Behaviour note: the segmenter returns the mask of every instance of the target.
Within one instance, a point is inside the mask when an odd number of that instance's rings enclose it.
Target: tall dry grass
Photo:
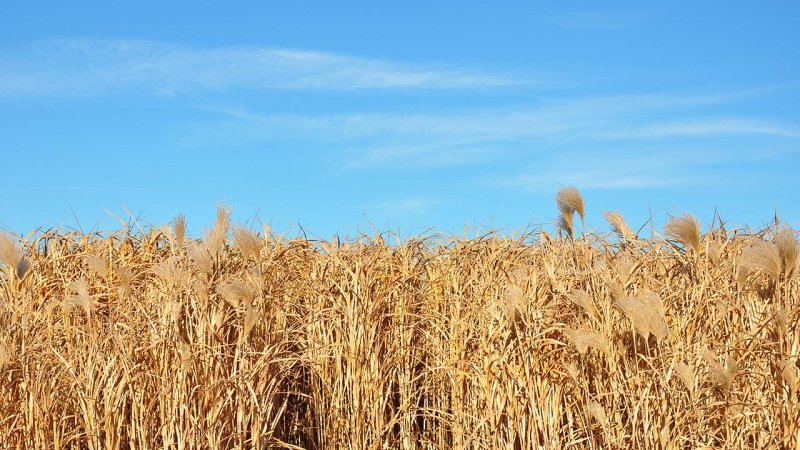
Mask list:
[[[576,239],[571,220],[576,211],[583,221],[583,201],[576,189],[558,197],[558,206],[568,239],[506,238],[492,232],[473,239],[437,237],[411,239],[388,246],[382,236],[327,242],[283,238],[265,230],[231,229],[228,209],[220,209],[215,226],[200,241],[186,237],[186,220],[180,215],[172,225],[139,232],[128,227],[103,235],[48,231],[28,239],[0,236],[0,442],[3,449],[195,449],[336,448],[459,449],[799,448],[800,418],[798,391],[800,340],[797,242],[791,229],[768,229],[758,233],[712,229],[703,234],[693,217],[674,218],[664,233],[670,240],[641,240],[615,212],[607,215],[620,239],[585,232]]]

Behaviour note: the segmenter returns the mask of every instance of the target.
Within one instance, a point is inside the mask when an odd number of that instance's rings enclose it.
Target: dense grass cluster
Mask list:
[[[757,233],[727,230],[719,224],[704,234],[691,216],[671,218],[661,239],[640,239],[615,212],[605,214],[616,235],[574,234],[573,214],[583,217],[583,203],[577,191],[564,190],[559,196],[559,238],[540,233],[507,239],[492,232],[474,239],[429,237],[388,244],[378,235],[338,243],[286,238],[229,226],[228,210],[220,209],[216,225],[200,240],[187,239],[182,216],[170,226],[143,230],[134,226],[101,235],[51,231],[22,240],[5,234],[0,239],[0,438],[3,449],[253,449],[276,448],[352,449],[729,448],[797,448],[800,431],[798,379],[800,292],[796,238],[792,230],[775,226]]]

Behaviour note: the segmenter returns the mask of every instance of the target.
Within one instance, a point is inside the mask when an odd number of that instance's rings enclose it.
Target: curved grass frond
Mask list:
[[[86,261],[88,266],[92,270],[99,276],[104,279],[104,280],[108,278],[108,266],[107,262],[103,259],[95,255],[86,255]]]
[[[669,329],[666,323],[664,307],[663,303],[657,295],[652,293],[646,293],[637,297],[629,297],[617,299],[614,304],[631,322],[636,332],[646,339],[651,333],[656,337],[657,341],[661,341],[669,336]]]
[[[590,415],[602,426],[607,426],[608,422],[608,418],[602,405],[597,402],[593,400],[590,400],[587,405],[587,409]]]
[[[206,246],[204,244],[196,242],[191,242],[187,250],[187,254],[200,272],[207,275],[211,274],[213,266],[213,262],[212,257]]]
[[[666,236],[688,248],[692,249],[695,252],[699,252],[701,247],[700,233],[701,229],[700,224],[696,218],[688,214],[676,217],[671,216],[664,228]]]
[[[690,392],[694,392],[696,385],[696,380],[694,370],[687,365],[682,363],[677,363],[675,367],[675,371],[678,377],[684,384],[689,391]]]
[[[101,232],[39,231],[22,240],[10,234],[0,238],[0,443],[2,448],[325,448],[604,448],[795,448],[800,421],[795,411],[800,374],[797,348],[800,278],[790,274],[796,263],[796,236],[786,229],[674,232],[670,241],[659,237],[623,242],[608,233],[587,233],[579,243],[552,238],[537,228],[512,237],[480,232],[475,238],[448,236],[395,239],[389,234],[326,241],[232,228],[226,208],[203,240],[179,239],[186,221],[177,217],[172,231],[157,227]],[[563,200],[565,234],[574,234],[578,203]],[[630,231],[618,215],[616,231],[622,238]]]
[[[572,214],[577,213],[583,222],[585,218],[585,208],[584,201],[579,191],[574,186],[567,186],[558,191],[557,198],[557,204],[560,211],[565,215],[573,216]]]
[[[93,308],[93,300],[89,292],[88,286],[85,279],[81,279],[70,282],[67,289],[71,294],[67,294],[64,301],[69,310],[73,307],[79,307],[83,309],[87,316],[91,316]]]
[[[567,295],[567,298],[574,304],[579,306],[585,310],[589,315],[593,317],[597,317],[598,315],[597,309],[595,308],[593,300],[590,294],[584,291],[580,290],[581,291],[575,291]]]
[[[249,308],[253,301],[254,293],[250,287],[247,284],[240,280],[230,280],[217,286],[217,293],[221,295],[233,308],[238,308],[243,305]]]
[[[573,220],[573,215],[562,215],[558,217],[555,224],[557,228],[563,233],[571,239],[574,239]]]
[[[576,347],[580,354],[585,354],[588,348],[592,347],[608,355],[608,348],[600,334],[569,329],[564,331],[565,334]]]
[[[758,240],[742,252],[741,261],[741,266],[746,271],[754,269],[770,276],[775,282],[779,282],[782,269],[782,259],[778,248],[775,244],[762,240]]]
[[[783,227],[775,236],[775,242],[781,262],[782,270],[786,280],[790,279],[796,272],[798,261],[798,245],[794,231],[787,227]]]
[[[603,214],[604,217],[611,227],[612,231],[616,234],[624,241],[637,239],[637,235],[631,230],[625,222],[621,213],[613,211],[604,211]]]
[[[256,260],[260,260],[260,253],[262,245],[261,239],[252,231],[242,228],[235,228],[233,235],[233,239],[234,247],[246,257]]]
[[[11,274],[15,274],[18,279],[23,279],[29,271],[32,266],[30,262],[25,256],[23,251],[17,240],[12,238],[4,233],[0,232],[0,263],[6,266]]]
[[[178,214],[173,220],[173,230],[177,239],[179,248],[183,248],[184,243],[185,239],[186,229],[186,220],[184,214]]]

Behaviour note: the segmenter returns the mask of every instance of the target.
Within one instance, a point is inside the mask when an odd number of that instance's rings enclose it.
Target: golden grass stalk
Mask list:
[[[105,280],[107,279],[108,275],[108,266],[107,262],[103,259],[95,255],[87,255],[86,258],[87,265],[99,276]]]
[[[569,329],[564,331],[565,334],[575,346],[580,354],[584,355],[590,346],[608,355],[608,348],[603,339],[602,336],[596,333],[595,333]]]
[[[234,308],[238,308],[241,306],[248,306],[252,304],[254,294],[253,293],[249,286],[240,280],[235,279],[233,280],[229,280],[221,284],[217,288],[217,292]]]
[[[85,279],[70,281],[67,290],[72,293],[65,296],[64,303],[68,311],[73,307],[79,307],[83,309],[87,316],[91,316],[93,308],[93,300],[91,296]]]
[[[177,242],[178,230],[149,229],[89,234],[51,230],[21,241],[0,239],[0,252],[13,264],[23,255],[33,268],[22,281],[4,261],[0,283],[0,447],[18,449],[98,450],[215,448],[220,450],[279,448],[305,449],[384,448],[407,450],[510,448],[797,448],[800,417],[796,414],[800,325],[795,299],[800,298],[800,276],[789,277],[793,240],[781,230],[768,243],[761,232],[741,230],[704,241],[710,265],[698,258],[693,266],[661,238],[624,245],[590,234],[579,245],[563,240],[501,237],[498,233],[473,238],[439,236],[402,241],[369,237],[332,242],[233,231],[232,248],[228,248],[229,210],[224,210],[204,241],[185,236],[183,246]],[[737,289],[734,269],[748,263],[778,274],[780,296],[770,296],[763,279],[753,279],[755,289]],[[765,265],[749,256],[754,238],[768,248]],[[722,357],[705,350],[725,349]]]
[[[795,364],[788,361],[783,361],[781,364],[781,376],[789,388],[791,394],[794,394],[800,386],[799,382],[800,378],[800,371]]]
[[[741,265],[743,273],[739,277],[745,277],[749,270],[754,269],[759,271],[769,276],[777,283],[780,279],[781,273],[783,269],[782,265],[783,263],[779,249],[775,244],[765,241],[759,239],[742,252]]]
[[[598,317],[599,315],[592,298],[590,294],[584,291],[580,290],[579,291],[575,291],[568,294],[567,297],[572,303],[582,308],[592,317]]]
[[[636,332],[646,339],[652,334],[658,341],[662,341],[669,336],[669,329],[666,323],[663,301],[654,293],[646,293],[637,297],[626,297],[615,300],[614,304],[631,322]]]
[[[664,228],[667,237],[681,244],[685,247],[693,250],[696,254],[699,253],[701,247],[700,232],[700,224],[696,218],[688,214],[681,216],[671,216]]]
[[[597,402],[593,400],[590,400],[587,405],[587,409],[590,415],[602,426],[607,426],[608,422],[608,418],[602,405]]]
[[[173,220],[173,230],[177,239],[179,248],[183,248],[186,232],[186,220],[184,214],[177,214]]]
[[[572,186],[567,186],[559,190],[556,197],[556,201],[561,215],[557,220],[556,225],[560,229],[572,239],[574,238],[574,225],[573,227],[574,214],[577,212],[583,224],[585,216],[585,207],[583,199],[578,190]]]
[[[559,209],[561,212],[571,216],[572,214],[577,213],[583,222],[585,218],[585,208],[584,201],[579,191],[574,186],[568,186],[559,190],[557,194],[557,202]]]
[[[781,268],[786,280],[791,278],[797,271],[798,259],[798,245],[794,231],[787,227],[783,227],[775,236],[775,243],[781,263]]]
[[[260,259],[260,253],[262,245],[261,239],[256,234],[249,230],[242,228],[235,228],[233,235],[233,239],[234,247],[246,257],[251,258],[257,261]]]
[[[31,267],[30,262],[26,259],[22,249],[18,244],[16,239],[13,239],[4,233],[0,232],[0,262],[7,267],[10,273],[15,275],[19,279],[23,279]]]
[[[620,239],[624,241],[631,240],[635,240],[637,237],[635,233],[631,230],[625,222],[621,213],[613,211],[604,211],[603,214],[604,217],[611,227],[612,231],[619,236]]]
[[[676,363],[675,368],[675,372],[678,377],[683,383],[685,385],[689,392],[694,392],[696,385],[696,380],[694,370],[687,365],[683,363]]]

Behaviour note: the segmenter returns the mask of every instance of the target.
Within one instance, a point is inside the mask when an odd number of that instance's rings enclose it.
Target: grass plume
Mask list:
[[[738,230],[701,241],[699,224],[692,218],[671,218],[666,230],[669,240],[636,238],[618,214],[605,214],[623,244],[609,234],[587,233],[579,244],[542,233],[514,238],[492,232],[473,239],[441,235],[395,240],[366,236],[331,243],[231,226],[230,209],[221,207],[215,225],[200,239],[187,235],[182,215],[168,227],[86,234],[53,229],[24,240],[0,234],[0,441],[2,448],[83,450],[180,449],[352,449],[729,448],[798,448],[798,357],[800,278],[796,276],[797,242],[790,229]],[[576,189],[558,195],[559,210],[572,238],[574,214],[583,219],[585,205]],[[671,245],[676,243],[708,258],[687,258]]]
[[[672,216],[664,227],[665,233],[667,237],[681,244],[685,247],[692,250],[697,254],[700,250],[701,246],[700,223],[694,216],[687,214],[682,216]]]

